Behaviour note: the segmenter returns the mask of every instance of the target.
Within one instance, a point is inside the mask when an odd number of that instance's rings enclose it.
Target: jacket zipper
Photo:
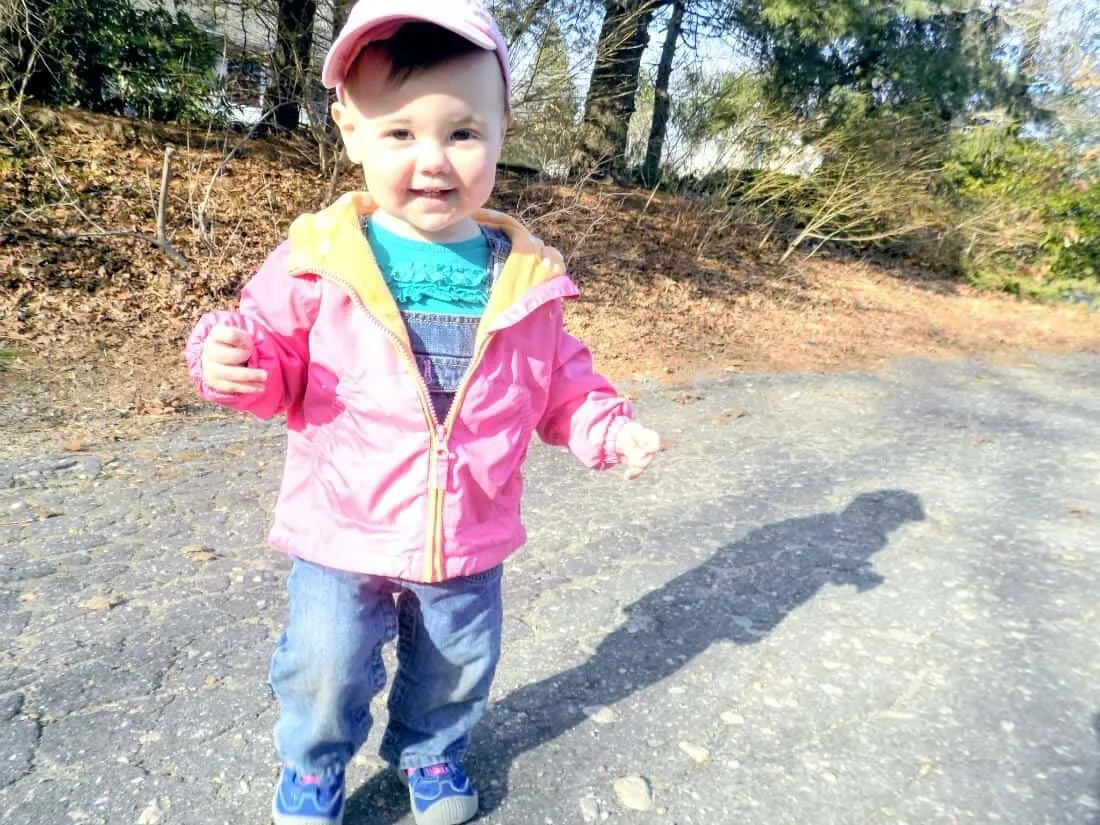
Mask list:
[[[442,581],[444,577],[443,558],[443,534],[444,498],[450,473],[450,464],[454,456],[450,451],[448,442],[456,413],[466,393],[471,378],[484,355],[490,340],[495,336],[495,332],[489,333],[478,348],[456,391],[445,421],[439,423],[427,386],[411,353],[394,333],[389,329],[368,309],[356,290],[344,279],[329,270],[313,269],[301,269],[289,273],[291,277],[308,273],[320,275],[341,287],[377,328],[386,335],[399,353],[412,374],[429,431],[428,505],[429,513],[429,527],[425,541],[425,560],[423,577],[429,582]]]
[[[424,566],[431,582],[444,580],[443,557],[443,500],[450,474],[450,462],[454,457],[449,448],[449,440],[457,412],[461,405],[472,377],[480,363],[488,346],[495,333],[489,333],[482,341],[475,352],[465,373],[456,390],[444,423],[438,426],[438,438],[436,450],[436,499],[434,503],[431,537],[432,545]]]

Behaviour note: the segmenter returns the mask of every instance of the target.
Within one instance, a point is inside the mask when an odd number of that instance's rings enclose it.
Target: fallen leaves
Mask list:
[[[190,545],[183,548],[182,552],[198,563],[206,563],[212,561],[217,558],[216,553],[211,549],[201,545]]]
[[[1,234],[0,270],[12,277],[0,294],[0,350],[16,346],[31,378],[24,382],[43,410],[80,416],[100,406],[114,429],[124,430],[198,405],[181,358],[185,336],[202,311],[234,306],[241,284],[282,240],[293,217],[324,205],[329,182],[303,161],[298,149],[277,140],[247,140],[232,162],[233,174],[211,177],[221,168],[226,136],[212,132],[201,146],[170,125],[149,127],[81,112],[57,112],[56,129],[42,136],[46,150],[69,178],[67,195],[60,197],[48,164],[34,157],[0,184],[0,215],[10,216]],[[583,297],[568,308],[567,325],[591,346],[601,370],[611,377],[681,381],[702,373],[837,369],[875,365],[889,357],[1020,350],[1076,350],[1100,347],[1100,315],[985,294],[897,262],[889,270],[864,261],[819,256],[797,265],[777,263],[777,253],[747,229],[700,233],[708,205],[658,193],[522,181],[502,175],[490,206],[518,216],[566,255]],[[169,192],[166,235],[196,266],[184,278],[159,250],[124,236],[61,240],[59,236],[89,231],[75,204],[101,226],[150,234],[156,219],[147,181],[159,173],[165,142],[181,146]],[[211,245],[189,208],[214,180],[205,220],[219,229]],[[337,183],[340,190],[361,186],[352,169]],[[84,438],[71,436],[66,452],[85,452]],[[695,404],[697,393],[686,391],[678,403]],[[43,203],[37,211],[25,208],[27,200]]]
[[[683,391],[674,396],[672,400],[677,404],[686,405],[693,404],[698,402],[704,400],[705,396],[700,393],[688,391]]]
[[[80,603],[79,606],[86,610],[94,612],[106,612],[122,604],[126,601],[125,597],[118,594],[105,594],[92,597]]]
[[[748,412],[742,409],[735,408],[724,410],[712,419],[712,423],[717,424],[725,424],[738,419],[748,416]]]

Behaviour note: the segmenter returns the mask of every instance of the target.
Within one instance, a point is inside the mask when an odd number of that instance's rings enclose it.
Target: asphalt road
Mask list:
[[[588,473],[563,452],[536,447],[526,473],[530,543],[506,568],[506,647],[490,707],[468,764],[482,791],[482,822],[514,825],[586,822],[894,825],[898,823],[1100,823],[1100,356],[1019,359],[1016,363],[902,361],[881,372],[826,375],[742,376],[680,388],[633,387],[643,420],[660,429],[671,447],[645,477],[627,485],[618,474]],[[0,820],[11,825],[265,823],[276,767],[269,740],[275,706],[263,679],[285,607],[285,559],[262,544],[283,451],[280,425],[218,415],[175,420],[140,439],[90,453],[44,452],[39,440],[3,445],[0,457]],[[376,758],[377,731],[352,767],[348,825],[412,823],[402,791]]]

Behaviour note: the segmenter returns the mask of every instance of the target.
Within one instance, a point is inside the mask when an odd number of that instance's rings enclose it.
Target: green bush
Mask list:
[[[1094,175],[1089,179],[1076,180],[1070,183],[1051,201],[1051,218],[1060,224],[1061,231],[1051,232],[1043,249],[1052,257],[1051,276],[1061,279],[1083,280],[1095,284],[1100,284],[1100,175]]]
[[[8,52],[17,55],[13,77],[7,78],[9,95],[19,90],[25,80],[26,95],[46,105],[78,105],[94,111],[162,120],[208,120],[216,53],[213,42],[184,14],[174,14],[159,5],[139,9],[129,0],[62,0],[58,2],[30,1],[30,25],[0,32],[0,38],[7,39]]]
[[[926,269],[962,276],[977,285],[1045,299],[1100,294],[1100,152],[1091,159],[1075,157],[1067,146],[1021,137],[1013,126],[993,125],[951,130],[929,119],[872,116],[852,110],[850,120],[824,128],[813,143],[821,164],[804,178],[769,169],[721,170],[702,177],[687,177],[670,182],[670,191],[708,198],[738,221],[765,226],[768,236],[787,243],[787,255],[799,248],[811,253],[825,243],[864,252],[873,249],[911,261]]]
[[[963,131],[955,135],[939,184],[938,195],[950,203],[956,213],[953,230],[961,256],[960,267],[974,282],[1036,297],[1054,297],[1073,292],[1100,293],[1100,176],[1094,163],[1074,159],[1066,147],[1021,137],[1014,127],[988,126]]]

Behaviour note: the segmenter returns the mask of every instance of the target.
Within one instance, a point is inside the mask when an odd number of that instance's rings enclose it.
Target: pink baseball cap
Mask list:
[[[332,44],[324,61],[321,77],[324,86],[332,90],[342,84],[353,62],[368,43],[387,39],[393,36],[402,25],[408,22],[428,22],[449,30],[486,50],[495,52],[502,70],[507,96],[511,91],[511,79],[507,46],[497,25],[480,0],[358,0],[352,8],[341,31]]]

